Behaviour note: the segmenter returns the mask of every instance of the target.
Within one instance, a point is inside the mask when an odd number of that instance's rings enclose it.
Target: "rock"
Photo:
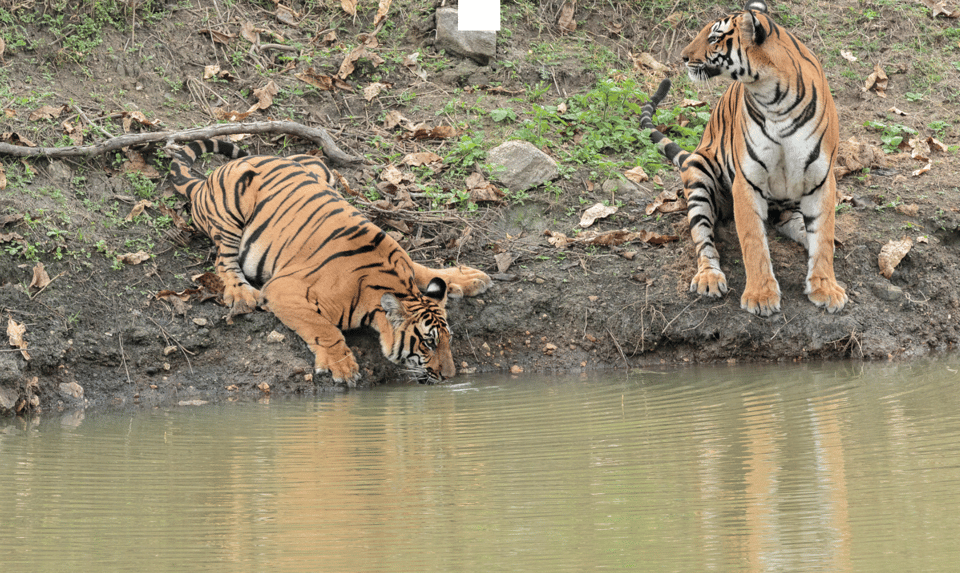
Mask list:
[[[870,285],[875,296],[880,299],[885,301],[892,302],[899,300],[903,295],[902,289],[886,281],[878,281]]]
[[[0,385],[5,384],[11,385],[18,384],[22,375],[22,371],[18,354],[9,352],[0,352]]]
[[[14,389],[10,388],[0,387],[0,413],[4,413],[13,410],[19,396],[18,392]]]
[[[66,398],[81,399],[83,398],[84,392],[82,386],[75,382],[71,382],[69,383],[63,383],[59,384],[59,390],[62,396]]]
[[[490,61],[496,54],[496,33],[491,31],[458,31],[458,11],[453,8],[441,8],[436,11],[436,28],[437,32],[436,47],[471,59],[482,65],[488,65]]]
[[[513,191],[521,191],[542,184],[559,176],[559,170],[555,161],[532,144],[524,141],[513,140],[506,142],[490,151],[487,160],[488,167],[492,172],[492,178],[498,181],[508,188]]]

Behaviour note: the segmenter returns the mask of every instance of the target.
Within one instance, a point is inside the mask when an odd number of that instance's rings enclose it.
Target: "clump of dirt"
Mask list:
[[[664,170],[655,181],[636,183],[577,164],[562,165],[564,177],[547,187],[476,204],[457,194],[489,149],[510,135],[510,115],[533,126],[539,113],[595,86],[611,68],[627,70],[644,86],[654,87],[664,73],[632,68],[641,51],[675,72],[679,51],[712,13],[655,4],[636,9],[608,4],[577,7],[578,33],[563,35],[555,22],[559,3],[505,4],[496,60],[486,67],[432,47],[434,3],[395,0],[385,24],[375,27],[376,7],[352,15],[309,1],[280,3],[294,14],[292,18],[271,2],[146,2],[107,18],[90,3],[70,12],[52,3],[0,1],[4,17],[3,142],[46,146],[87,145],[124,133],[205,126],[246,112],[248,120],[285,119],[326,127],[345,151],[369,158],[369,164],[337,166],[368,217],[398,236],[415,259],[436,265],[469,264],[495,276],[495,288],[478,297],[450,301],[455,358],[461,372],[575,371],[703,362],[910,358],[953,349],[960,336],[960,194],[955,183],[957,119],[949,107],[960,83],[950,55],[900,56],[871,40],[894,31],[904,46],[915,36],[951,47],[948,25],[915,8],[878,7],[863,24],[868,40],[852,47],[822,30],[863,12],[855,2],[840,2],[811,14],[802,2],[779,2],[780,19],[822,57],[841,114],[841,137],[880,147],[934,135],[948,150],[932,152],[932,169],[914,177],[919,164],[898,151],[884,168],[857,169],[840,181],[835,272],[850,294],[850,304],[836,316],[814,307],[802,292],[807,257],[799,245],[770,235],[773,262],[783,293],[782,311],[766,319],[738,308],[745,278],[734,228],[720,227],[719,245],[731,292],[721,299],[702,299],[687,292],[695,261],[683,211],[650,215],[647,210],[663,190],[678,190],[677,173]],[[173,217],[184,209],[164,179],[169,160],[156,146],[103,156],[54,160],[0,156],[7,185],[0,198],[0,311],[3,323],[22,327],[26,348],[0,348],[0,406],[7,409],[174,404],[339,390],[311,373],[312,356],[301,340],[263,310],[227,323],[225,309],[212,300],[180,302],[156,296],[163,290],[186,290],[213,263],[209,239],[178,229]],[[680,238],[675,241],[607,246],[550,244],[545,230],[575,235],[582,210],[598,202],[619,206],[615,213],[593,224],[596,230],[632,229]],[[371,333],[349,333],[367,384],[404,383],[403,374],[383,359]],[[423,150],[445,158],[442,175],[428,166],[403,167],[409,178],[384,184],[383,166]],[[273,154],[316,152],[316,145],[295,138],[263,136],[242,141],[254,152]],[[879,275],[877,257],[884,244],[907,234],[915,243],[889,279]],[[889,78],[885,99],[862,86],[875,61],[884,61]],[[365,54],[346,77],[338,77],[345,55],[362,43],[385,62]],[[100,23],[88,46],[69,41],[88,22]],[[436,126],[454,126],[454,137],[417,138],[416,124],[427,133]],[[147,259],[136,264],[121,263],[116,256],[141,251]],[[49,279],[30,286],[39,262]],[[862,61],[854,66],[839,51],[855,50]],[[277,88],[265,106],[261,90],[271,82]],[[413,206],[399,210],[400,189]],[[373,97],[363,88],[382,83]],[[919,85],[935,73],[941,81]]]

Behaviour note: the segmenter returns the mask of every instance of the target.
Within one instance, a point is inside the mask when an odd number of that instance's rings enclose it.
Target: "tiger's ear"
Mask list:
[[[749,2],[747,11],[746,9],[742,15],[741,32],[741,38],[746,41],[750,42],[757,47],[764,42],[768,34],[760,22],[751,6],[757,4],[757,2]],[[766,5],[761,3],[763,7],[765,12]]]
[[[436,301],[441,304],[445,302],[447,291],[447,286],[444,280],[440,278],[434,278],[428,284],[426,290],[424,291],[424,295]]]
[[[399,299],[393,293],[384,293],[381,298],[381,306],[385,313],[388,320],[393,327],[396,328],[403,324],[405,318],[406,312]]]

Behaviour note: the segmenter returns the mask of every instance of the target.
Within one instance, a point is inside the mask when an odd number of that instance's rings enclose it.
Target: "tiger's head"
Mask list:
[[[390,332],[380,332],[383,354],[391,361],[405,368],[417,382],[435,384],[455,375],[455,367],[450,346],[450,332],[447,324],[445,306],[447,294],[447,285],[442,279],[436,278],[429,283],[425,292],[412,295],[387,293],[381,296],[381,306],[391,327]]]
[[[768,32],[760,19],[766,20],[767,6],[762,0],[749,0],[743,11],[717,20],[705,26],[691,43],[681,51],[681,56],[686,66],[689,77],[695,81],[702,81],[719,76],[746,83],[759,80],[762,66],[768,62],[759,48],[767,38]]]

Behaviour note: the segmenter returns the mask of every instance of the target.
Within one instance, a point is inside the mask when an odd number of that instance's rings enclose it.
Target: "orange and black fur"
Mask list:
[[[688,219],[698,258],[698,269],[689,290],[717,298],[728,290],[714,242],[714,226],[719,219],[733,215],[745,265],[746,286],[741,299],[741,308],[764,317],[780,310],[781,292],[773,271],[764,224],[769,220],[784,234],[807,248],[809,258],[805,292],[813,303],[833,313],[841,310],[849,299],[834,275],[834,229],[836,186],[834,166],[839,141],[838,117],[826,79],[817,58],[792,35],[769,18],[764,1],[750,0],[744,10],[708,24],[681,53],[689,76],[697,82],[720,76],[734,81],[719,101],[696,150],[689,154],[656,130],[651,117],[671,86],[665,79],[642,112],[641,126],[651,129],[651,139],[680,170],[689,206]]]
[[[174,156],[170,172],[175,189],[191,201],[193,222],[211,238],[217,247],[216,270],[224,284],[223,300],[232,315],[247,313],[262,305],[298,334],[314,352],[316,372],[330,372],[335,382],[354,385],[360,376],[358,365],[341,332],[368,325],[378,331],[384,356],[407,369],[418,381],[434,383],[455,375],[445,308],[447,296],[474,296],[491,286],[491,279],[481,271],[467,267],[434,270],[414,262],[395,240],[369,221],[335,191],[333,175],[319,159],[305,154],[288,157],[250,156],[232,144],[212,139],[189,143]],[[234,158],[203,179],[189,173],[197,156],[210,152]]]

